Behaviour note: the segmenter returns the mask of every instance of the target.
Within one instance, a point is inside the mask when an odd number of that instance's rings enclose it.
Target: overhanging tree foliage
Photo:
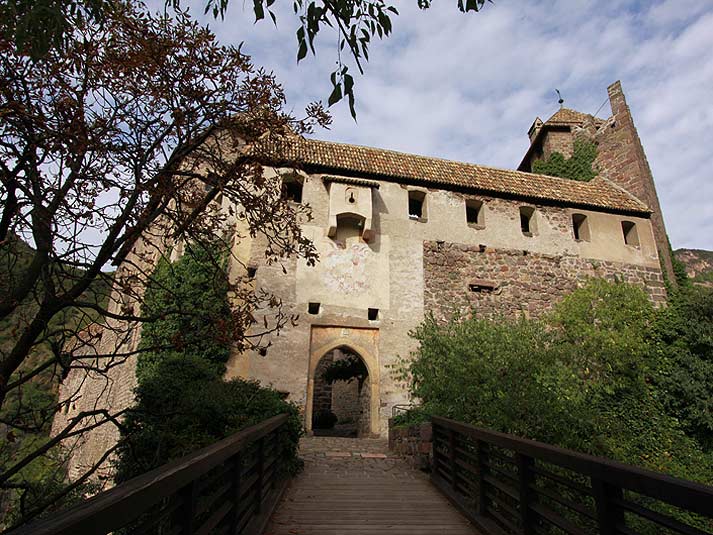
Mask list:
[[[357,355],[349,354],[345,357],[333,362],[324,370],[323,377],[328,384],[332,384],[337,381],[350,382],[355,379],[357,380],[359,393],[361,391],[364,383],[368,377],[368,370],[363,360]]]
[[[222,243],[221,251],[229,251],[233,240],[261,236],[268,263],[299,255],[311,263],[317,259],[313,245],[301,232],[297,217],[310,215],[308,206],[290,204],[280,198],[280,179],[264,177],[260,151],[245,149],[259,138],[277,140],[329,121],[319,105],[311,106],[300,121],[284,112],[284,92],[273,76],[254,66],[237,48],[221,46],[212,33],[185,14],[151,14],[130,3],[111,2],[100,25],[89,18],[74,22],[63,48],[50,48],[39,62],[22,53],[13,41],[0,36],[0,246],[7,275],[0,298],[0,321],[15,334],[0,349],[0,404],[10,399],[21,400],[18,410],[2,413],[2,423],[9,432],[41,430],[50,418],[76,400],[76,392],[58,406],[56,399],[41,407],[26,404],[35,381],[45,373],[57,377],[79,369],[101,375],[139,352],[132,342],[140,324],[158,319],[159,315],[141,311],[142,289],[150,283],[155,262],[178,242]],[[229,318],[236,349],[260,348],[261,334],[278,330],[292,319],[282,312],[279,300],[266,291],[254,289],[238,276],[227,288],[236,298]],[[117,411],[101,407],[73,415],[65,428],[33,449],[13,450],[0,472],[0,489],[27,490],[21,475],[63,444],[100,425],[119,424]],[[16,236],[33,245],[29,258],[20,262]],[[273,309],[249,336],[257,308]],[[99,322],[104,325],[102,338],[84,335]],[[213,201],[220,196],[231,209],[219,209]],[[105,271],[113,264],[121,266],[114,275]],[[72,321],[56,321],[71,311]],[[191,314],[191,309],[162,311]]]
[[[347,97],[352,116],[356,118],[354,88],[354,79],[349,72],[349,66],[343,54],[351,58],[360,73],[364,73],[364,64],[369,58],[369,49],[372,39],[389,37],[392,30],[392,17],[398,14],[396,6],[383,0],[292,0],[292,6],[297,22],[297,58],[300,62],[310,51],[315,54],[315,40],[318,34],[327,28],[336,34],[337,61],[335,70],[329,75],[333,89],[328,100],[331,105]],[[88,21],[94,24],[102,24],[113,7],[113,0],[13,0],[0,5],[0,31],[8,41],[15,41],[19,50],[25,51],[37,59],[45,55],[50,48],[63,48],[71,38],[70,28]],[[269,16],[273,23],[278,24],[275,10],[278,0],[252,0],[252,7],[256,22]],[[205,13],[211,13],[216,18],[225,16],[230,0],[205,0]],[[479,12],[484,6],[487,0],[456,0],[456,6],[460,12]],[[182,0],[165,0],[165,4],[180,13]],[[423,10],[431,8],[432,0],[417,0],[418,7]]]

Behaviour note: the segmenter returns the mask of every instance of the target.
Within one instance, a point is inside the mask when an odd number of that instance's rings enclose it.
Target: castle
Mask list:
[[[642,286],[656,303],[666,299],[664,277],[673,278],[668,243],[651,173],[620,84],[616,82],[608,89],[612,115],[606,120],[563,108],[546,121],[536,119],[529,131],[531,144],[517,171],[500,169],[373,148],[299,138],[287,148],[289,159],[305,163],[300,171],[276,167],[266,170],[284,177],[283,192],[295,203],[310,203],[313,219],[303,224],[303,233],[312,240],[321,258],[315,267],[295,258],[283,266],[266,265],[261,239],[247,239],[235,244],[236,269],[248,269],[256,287],[268,288],[282,299],[286,312],[300,315],[300,320],[273,338],[268,354],[234,354],[228,364],[227,377],[251,377],[274,387],[303,409],[305,428],[310,432],[318,412],[331,409],[342,421],[353,422],[361,435],[384,435],[393,407],[410,403],[407,392],[392,371],[400,358],[407,358],[416,344],[408,335],[430,313],[442,320],[459,311],[486,317],[496,315],[536,317],[589,277],[618,278]],[[110,387],[103,379],[69,376],[59,395],[75,390],[79,384],[82,394],[69,413],[57,415],[56,427],[81,408],[104,404],[117,408],[130,405],[135,381],[132,362],[110,370]],[[597,145],[595,165],[599,175],[588,183],[530,173],[534,162],[557,151],[568,157],[580,135]],[[368,376],[362,385],[325,382],[321,374],[326,364],[356,354],[366,366]],[[115,428],[99,429],[77,448],[70,473],[94,463],[117,438]],[[118,343],[108,335],[101,340],[102,346]]]

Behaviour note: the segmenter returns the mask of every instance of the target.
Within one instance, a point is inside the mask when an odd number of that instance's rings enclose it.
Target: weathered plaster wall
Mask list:
[[[302,198],[313,209],[313,220],[302,227],[319,252],[320,262],[314,267],[295,259],[271,267],[262,262],[264,245],[258,240],[253,241],[249,263],[258,267],[255,284],[279,295],[286,312],[299,314],[299,322],[271,338],[272,345],[265,357],[254,353],[233,356],[229,367],[233,374],[251,377],[290,393],[289,399],[303,407],[307,426],[311,423],[312,367],[330,344],[343,344],[360,353],[370,367],[372,420],[372,431],[384,435],[393,404],[409,402],[405,386],[399,383],[393,370],[401,357],[407,357],[415,347],[408,333],[422,322],[425,309],[440,308],[446,298],[462,308],[473,298],[464,282],[467,277],[492,278],[504,282],[504,266],[512,270],[502,291],[506,299],[492,302],[489,309],[514,314],[522,303],[534,312],[545,309],[587,276],[612,276],[619,273],[627,280],[645,281],[654,299],[659,299],[659,264],[649,219],[541,205],[491,197],[428,189],[422,220],[408,218],[408,186],[380,180],[378,188],[371,189],[373,238],[368,243],[351,231],[329,238],[330,186],[318,174],[306,178]],[[464,256],[475,255],[478,259],[465,262],[473,269],[466,274],[460,264],[448,262],[436,268],[433,251],[440,241],[465,247]],[[476,227],[466,223],[465,198],[483,200],[484,225]],[[533,236],[524,236],[520,228],[520,206],[534,206],[537,230]],[[587,215],[591,240],[575,241],[572,226],[572,213]],[[641,245],[635,247],[624,244],[621,220],[635,221]],[[434,299],[434,268],[443,279],[439,299]],[[308,303],[320,303],[319,315],[308,314]],[[378,320],[368,321],[367,308],[378,308]],[[490,253],[476,255],[482,243]],[[519,273],[521,259],[526,258],[527,267]],[[339,188],[340,200],[345,188]]]

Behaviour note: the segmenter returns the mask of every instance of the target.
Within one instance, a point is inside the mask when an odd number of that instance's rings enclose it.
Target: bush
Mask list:
[[[409,427],[418,425],[430,421],[431,415],[422,408],[420,407],[413,407],[408,410],[397,415],[393,418],[392,423],[393,427]]]
[[[215,375],[222,375],[225,371],[225,365],[230,355],[230,344],[232,337],[231,311],[227,296],[228,286],[225,272],[222,266],[216,265],[215,259],[222,256],[215,251],[194,245],[188,245],[185,253],[177,262],[171,263],[164,259],[160,260],[146,290],[142,311],[145,316],[159,318],[143,325],[139,348],[146,350],[138,360],[136,373],[139,379],[151,373],[156,362],[169,356],[178,357],[185,355],[200,357],[213,365]]]
[[[406,371],[410,373],[412,394],[422,401],[422,411],[468,422],[476,425],[610,458],[706,483],[713,483],[713,463],[694,438],[688,435],[678,419],[667,412],[664,395],[656,380],[659,368],[655,337],[658,315],[641,289],[625,284],[594,280],[564,299],[551,314],[540,320],[496,321],[457,318],[443,326],[428,318],[413,334],[421,345]]]
[[[125,421],[125,437],[121,443],[118,456],[117,481],[124,481],[213,443],[247,427],[254,425],[280,413],[287,413],[289,417],[286,431],[280,438],[288,471],[293,474],[301,467],[297,455],[297,445],[302,432],[301,419],[296,405],[283,400],[280,392],[260,386],[258,382],[239,379],[224,381],[216,377],[211,364],[199,357],[180,356],[163,359],[155,368],[156,373],[142,381],[136,390],[137,404],[128,414]]]
[[[258,382],[238,379],[227,381],[222,379],[231,348],[230,308],[227,296],[227,283],[224,271],[214,261],[215,253],[205,249],[189,246],[184,256],[174,265],[162,260],[157,267],[153,282],[146,292],[144,314],[158,316],[158,320],[143,327],[140,348],[172,347],[170,350],[151,350],[140,354],[137,363],[136,405],[127,414],[119,447],[116,480],[124,481],[218,441],[234,433],[281,413],[287,413],[289,417],[286,429],[280,438],[286,469],[291,474],[300,468],[296,448],[303,429],[297,406],[284,400],[279,392],[261,386]],[[190,306],[190,315],[180,312]]]
[[[660,312],[655,326],[654,341],[657,356],[655,382],[658,396],[667,411],[677,419],[686,433],[694,437],[706,451],[713,451],[713,289],[695,286],[681,287],[672,297],[670,306]]]

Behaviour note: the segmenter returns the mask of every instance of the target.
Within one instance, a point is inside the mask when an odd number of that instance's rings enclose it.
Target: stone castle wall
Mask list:
[[[545,137],[543,141],[543,158],[548,158],[553,152],[557,152],[561,154],[566,158],[570,158],[573,153],[573,142],[571,133],[568,131],[550,130]]]
[[[225,376],[255,379],[284,393],[303,410],[306,427],[311,427],[311,410],[330,398],[334,406],[335,387],[322,393],[316,379],[320,359],[337,348],[347,347],[361,356],[369,368],[369,379],[362,390],[359,424],[363,434],[385,434],[393,405],[410,403],[408,390],[395,369],[417,346],[409,334],[430,311],[443,320],[455,311],[468,312],[473,306],[479,316],[528,314],[536,317],[590,277],[619,278],[642,285],[656,303],[665,296],[651,221],[644,215],[633,216],[609,212],[569,208],[555,204],[534,204],[526,200],[408,185],[386,180],[376,180],[378,187],[359,189],[358,203],[367,202],[364,213],[371,214],[370,237],[351,232],[330,234],[336,194],[343,200],[346,192],[332,176],[304,173],[303,202],[310,204],[313,218],[302,225],[304,236],[312,241],[321,259],[315,267],[296,257],[270,264],[265,261],[266,242],[259,235],[234,241],[230,276],[240,275],[248,266],[255,271],[251,284],[273,293],[287,316],[299,317],[278,333],[264,336],[271,344],[267,353],[234,351]],[[109,406],[114,410],[127,407],[133,402],[134,358],[124,365],[112,369],[106,380],[88,381],[82,392],[82,403]],[[119,438],[116,429],[107,427],[82,448],[83,464],[102,455]],[[127,345],[107,330],[101,337],[102,353],[136,347],[138,330]],[[409,193],[416,190],[425,195],[423,218],[409,218]],[[573,214],[587,217],[590,238],[576,239],[572,226]],[[467,222],[466,201],[482,202],[482,220],[476,226]],[[625,244],[622,233],[622,221],[634,222],[638,231],[639,245]],[[520,225],[520,208],[533,209],[532,232],[523,232]],[[258,325],[274,320],[274,311],[266,307],[254,313]],[[310,313],[310,303],[319,304],[317,313]],[[376,319],[370,319],[369,309],[377,309]],[[552,143],[564,143],[564,138],[552,137]],[[148,270],[155,259],[143,263]]]
[[[650,167],[620,83],[616,82],[607,88],[613,114],[611,119],[594,135],[594,140],[597,144],[598,154],[595,164],[603,175],[642,201],[653,211],[651,219],[658,251],[669,280],[675,281],[669,245],[662,212]]]
[[[424,242],[424,276],[425,282],[424,307],[433,313],[436,320],[446,320],[456,313],[468,316],[473,310],[479,318],[491,318],[499,316],[512,317],[522,314],[528,317],[536,317],[547,311],[564,296],[583,284],[590,278],[603,278],[609,280],[620,280],[641,286],[655,303],[664,302],[666,294],[660,270],[656,268],[611,262],[584,259],[573,256],[562,256],[533,253],[525,250],[497,249],[443,242]]]

